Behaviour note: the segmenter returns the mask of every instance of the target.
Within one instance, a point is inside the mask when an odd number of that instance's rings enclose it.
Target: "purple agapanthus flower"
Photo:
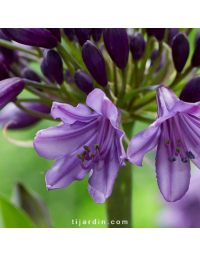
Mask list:
[[[157,145],[156,166],[157,179],[159,188],[164,198],[168,201],[176,201],[182,198],[188,190],[190,181],[190,160],[200,169],[200,119],[195,116],[200,116],[200,102],[194,103],[187,103],[182,101],[174,94],[172,90],[165,86],[161,85],[157,90],[157,96],[158,116],[156,121],[150,125],[147,130],[142,131],[132,138],[127,151],[127,157],[130,162],[138,166],[142,166],[142,161],[145,154]]]
[[[80,104],[76,107],[66,104],[54,102],[52,108],[51,113],[54,119],[60,118],[64,124],[39,131],[36,135],[34,142],[34,146],[39,155],[48,159],[56,159],[56,162],[46,175],[46,184],[48,190],[66,187],[71,184],[74,180],[82,180],[91,170],[89,179],[88,188],[90,194],[96,203],[104,203],[107,198],[111,195],[114,183],[120,167],[124,167],[125,152],[122,143],[124,132],[119,129],[120,113],[116,107],[106,96],[100,89],[94,89],[87,97],[86,104],[95,111],[93,113],[86,105]]]

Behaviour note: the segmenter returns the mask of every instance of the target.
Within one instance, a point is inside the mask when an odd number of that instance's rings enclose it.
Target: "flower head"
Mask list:
[[[119,129],[119,111],[100,89],[94,89],[87,97],[86,104],[95,111],[93,113],[86,105],[80,104],[76,107],[67,104],[63,104],[54,102],[51,113],[54,119],[59,118],[65,123],[60,126],[47,128],[38,132],[34,141],[34,146],[39,155],[48,159],[55,159],[57,160],[53,167],[46,173],[46,181],[47,189],[54,189],[66,187],[75,180],[81,180],[90,172],[88,188],[90,194],[95,202],[102,203],[111,195],[113,186],[120,167],[124,166],[125,152],[122,144],[122,140],[124,136],[124,132]]]
[[[161,85],[157,91],[157,98],[158,116],[156,121],[152,124],[151,124],[147,130],[142,131],[132,138],[127,151],[128,158],[130,162],[141,167],[144,155],[157,145],[156,164],[156,169],[158,185],[163,196],[168,201],[175,201],[181,199],[188,190],[190,181],[190,160],[198,167],[200,168],[200,161],[199,157],[200,151],[200,129],[199,131],[200,123],[200,119],[197,118],[200,114],[199,102],[195,103],[187,103],[182,101],[174,94],[172,90],[165,86]]]

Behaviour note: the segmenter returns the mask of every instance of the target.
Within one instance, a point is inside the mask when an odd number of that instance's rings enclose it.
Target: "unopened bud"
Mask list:
[[[80,90],[87,94],[89,94],[94,88],[93,82],[91,77],[88,75],[86,71],[80,69],[78,70],[77,70],[74,77],[76,85],[78,86]]]
[[[130,38],[130,50],[132,54],[134,60],[137,61],[141,58],[144,53],[146,44],[144,38],[142,34],[138,32],[135,32]]]
[[[75,32],[78,40],[81,46],[83,46],[83,45],[86,41],[90,39],[91,33],[91,28],[75,28]]]
[[[193,103],[200,101],[200,75],[195,77],[194,77],[184,86],[182,90],[179,98],[183,101]]]

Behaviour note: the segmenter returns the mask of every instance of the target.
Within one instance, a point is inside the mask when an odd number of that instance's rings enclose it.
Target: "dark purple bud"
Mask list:
[[[65,73],[67,81],[70,85],[73,85],[75,83],[74,78],[68,69],[67,69]]]
[[[154,35],[153,32],[153,28],[146,28],[146,30],[148,37],[150,37]]]
[[[0,62],[0,81],[5,79],[10,78],[9,72],[7,68]]]
[[[138,32],[135,32],[130,38],[130,50],[132,54],[134,60],[137,61],[141,58],[144,53],[146,44],[144,38],[142,34]]]
[[[49,31],[47,29],[41,28],[1,28],[2,32],[9,38],[19,43],[31,46],[34,46],[46,48],[48,49],[53,48],[57,46],[57,40],[53,34]]]
[[[13,103],[9,103],[0,113],[0,124],[3,128],[9,121],[14,121],[15,123],[10,124],[8,128],[9,129],[17,129],[24,128],[30,126],[34,124],[40,120],[41,119],[31,115],[30,115],[23,111],[19,108]],[[35,111],[46,114],[50,113],[51,108],[45,104],[32,102],[24,102],[23,101],[22,106],[30,110]]]
[[[196,34],[195,41],[195,47],[196,47],[198,39],[200,38],[200,30],[198,30]]]
[[[14,78],[10,78],[0,81],[0,110],[8,103],[14,99],[15,99],[16,96],[21,93],[21,92],[24,88],[24,80],[20,78],[16,77]]]
[[[89,40],[87,40],[82,49],[82,57],[85,64],[92,77],[93,77],[98,84],[104,87],[107,86],[108,81],[107,78],[106,68],[104,59],[102,54],[98,47],[93,43]]]
[[[168,31],[168,36],[167,43],[171,48],[173,39],[179,32],[178,28],[169,28]]]
[[[59,42],[61,42],[61,37],[60,28],[47,28],[47,30],[49,30],[54,36],[57,40]]]
[[[155,36],[158,41],[162,41],[163,40],[165,35],[165,30],[167,29],[163,28],[152,28],[153,35]]]
[[[129,47],[128,36],[126,30],[123,28],[105,28],[103,32],[103,37],[105,45],[106,48],[111,58],[118,68],[122,69],[126,67],[128,62],[129,51]]]
[[[43,54],[43,58],[41,60],[41,69],[44,75],[53,83],[55,82],[61,85],[63,82],[63,65],[62,60],[59,54],[59,53],[54,50],[44,50]]]
[[[200,100],[200,75],[191,79],[183,88],[179,98],[183,101],[192,103],[199,102]]]
[[[185,33],[183,32],[179,32],[174,38],[172,42],[172,55],[175,68],[178,71],[176,72],[181,72],[183,69],[185,65],[189,55],[189,42],[187,37]]]
[[[67,37],[69,41],[73,41],[75,36],[76,36],[75,33],[75,29],[73,28],[63,28],[63,31],[64,33]]]
[[[41,80],[37,73],[31,69],[29,68],[24,68],[22,71],[22,77],[26,79],[33,80],[31,81],[39,82],[40,84]]]
[[[16,51],[10,49],[5,47],[0,46],[0,58],[1,62],[7,66],[9,66],[14,62],[17,60],[17,55]],[[10,40],[1,30],[0,28],[0,39],[7,40],[5,41],[10,41]]]
[[[193,67],[197,67],[200,66],[200,37],[199,37],[196,43],[196,45],[192,58],[191,62]]]
[[[103,32],[104,29],[102,28],[93,28],[91,29],[92,33],[92,37],[95,42],[99,42],[101,38],[101,36]]]
[[[160,60],[157,68],[154,74],[156,75],[159,71],[164,65],[166,61],[166,53],[164,52],[162,52]],[[157,56],[158,52],[157,48],[156,50],[155,48],[152,53],[150,58],[151,60],[151,64],[152,66]]]
[[[81,46],[83,46],[84,43],[88,40],[90,40],[91,32],[91,28],[75,28],[75,32],[78,40]]]
[[[78,86],[80,90],[87,94],[89,94],[94,88],[93,82],[91,77],[90,77],[86,71],[80,69],[78,70],[77,70],[74,77],[76,85]]]

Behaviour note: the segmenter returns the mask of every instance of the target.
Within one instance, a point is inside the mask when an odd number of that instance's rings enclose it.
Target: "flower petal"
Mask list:
[[[87,97],[86,102],[86,104],[94,110],[99,114],[104,116],[109,119],[114,128],[118,128],[119,126],[119,116],[120,116],[119,112],[117,108],[110,100],[105,94],[102,90],[98,89],[94,89]]]
[[[192,162],[199,168],[200,168],[200,126],[200,119],[190,116],[186,114],[182,114],[179,118],[180,122],[180,125],[182,128],[183,137],[187,147],[188,151],[191,151],[195,157],[195,159],[191,159]]]
[[[34,145],[35,149],[39,155],[48,159],[58,159],[62,158],[76,150],[81,147],[87,144],[91,137],[92,137],[97,133],[99,121],[97,119],[87,124],[78,121],[75,123],[70,125],[68,124],[64,124],[60,126],[52,127],[42,130],[37,133],[34,141]]]
[[[116,132],[116,136],[115,141],[117,149],[117,153],[119,162],[120,163],[120,167],[123,167],[127,165],[124,162],[124,161],[126,158],[126,154],[123,146],[123,142],[122,142],[125,135],[125,133],[119,129],[117,129]]]
[[[114,183],[118,173],[119,169],[119,164],[118,157],[115,153],[117,149],[117,148],[114,142],[112,144],[111,148],[106,157],[104,160],[100,160],[96,165],[95,163],[93,170],[91,170],[91,172],[88,185],[88,190],[91,196],[96,203],[104,203],[107,198],[111,195]]]
[[[89,122],[94,119],[98,117],[98,114],[94,112],[92,112],[89,108],[82,104],[78,104],[77,107],[74,107],[68,104],[58,103],[59,102],[54,102],[51,111],[51,113],[54,119],[59,118],[65,123],[72,124],[77,121],[85,122]]]
[[[154,148],[158,142],[158,141],[160,134],[160,129],[158,126],[156,132],[149,137],[148,138],[144,137],[144,134],[146,130],[140,132],[132,138],[128,147],[127,152],[127,160],[133,164],[138,166],[142,166],[142,163],[144,156],[146,153]]]
[[[186,113],[198,116],[200,116],[200,102],[192,103],[185,102],[181,101],[180,101],[176,103],[172,109],[171,112],[178,113],[178,112],[182,113]]]
[[[182,198],[188,190],[190,181],[190,164],[189,162],[185,163],[182,162],[180,157],[178,156],[175,161],[172,162],[168,161],[168,153],[165,145],[164,134],[162,130],[161,133],[159,140],[156,157],[156,169],[158,185],[161,192],[166,201],[171,202],[173,202],[178,200]]]

